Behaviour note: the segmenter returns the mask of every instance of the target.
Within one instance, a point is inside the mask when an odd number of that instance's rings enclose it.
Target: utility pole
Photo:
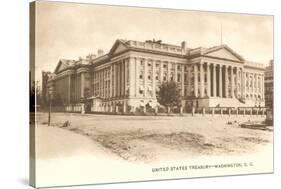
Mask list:
[[[51,118],[51,100],[50,96],[51,98],[50,92],[50,90],[48,93],[49,105],[48,119],[48,126],[50,126]]]
[[[50,126],[51,120],[51,114],[52,104],[53,94],[54,92],[52,87],[50,86],[48,89],[48,95],[49,105],[48,120],[48,126]]]

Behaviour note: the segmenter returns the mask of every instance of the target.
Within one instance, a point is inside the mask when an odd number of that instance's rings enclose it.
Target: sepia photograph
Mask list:
[[[205,11],[121,6],[43,1],[30,2],[30,69],[29,74],[30,92],[30,184],[35,187],[44,187],[175,179],[188,178],[273,173],[273,138],[274,132],[273,89],[274,78],[273,39],[273,16],[243,13],[211,12]]]

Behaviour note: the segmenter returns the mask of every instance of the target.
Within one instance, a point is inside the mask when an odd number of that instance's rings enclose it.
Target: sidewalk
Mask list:
[[[55,186],[68,184],[69,185],[74,184],[72,185],[94,183],[98,177],[108,180],[108,172],[102,170],[110,170],[111,167],[128,165],[129,164],[113,153],[107,150],[89,138],[64,129],[50,126],[38,125],[36,128],[36,154],[37,158],[36,165],[36,176],[37,182],[41,187],[48,186]],[[96,175],[98,172],[99,176]]]

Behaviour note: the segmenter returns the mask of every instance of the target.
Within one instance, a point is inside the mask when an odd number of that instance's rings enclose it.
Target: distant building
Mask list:
[[[264,85],[265,91],[265,106],[271,108],[273,108],[273,97],[274,99],[273,95],[274,87],[273,89],[274,85],[273,78],[274,74],[273,69],[273,60],[271,60],[269,64],[270,65],[265,68],[265,75],[264,73],[265,77]]]
[[[79,109],[81,100],[86,98],[91,100],[91,111],[104,111],[108,112],[117,111],[134,111],[139,107],[148,105],[152,107],[159,105],[156,97],[161,83],[172,80],[176,82],[182,94],[182,107],[214,107],[218,106],[223,107],[264,107],[264,69],[263,64],[255,63],[246,60],[232,49],[226,45],[221,45],[209,48],[188,48],[187,43],[183,42],[179,45],[166,44],[161,41],[150,40],[143,42],[128,40],[117,40],[107,55],[103,53],[100,49],[97,56],[89,56],[85,59],[73,60],[60,59],[54,73],[55,75],[49,82],[54,88],[55,93],[60,96],[65,105],[67,105],[73,110]]]

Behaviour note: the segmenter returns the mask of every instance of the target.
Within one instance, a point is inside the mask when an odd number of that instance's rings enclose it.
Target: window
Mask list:
[[[166,68],[168,66],[165,64],[164,63],[163,68]]]
[[[159,80],[158,74],[155,78],[157,79],[155,80]]]
[[[151,80],[151,76],[149,75],[148,74],[148,79]]]
[[[177,77],[177,82],[180,82],[181,80],[181,74],[178,74]]]
[[[140,79],[143,79],[143,75],[141,73],[139,76]]]

